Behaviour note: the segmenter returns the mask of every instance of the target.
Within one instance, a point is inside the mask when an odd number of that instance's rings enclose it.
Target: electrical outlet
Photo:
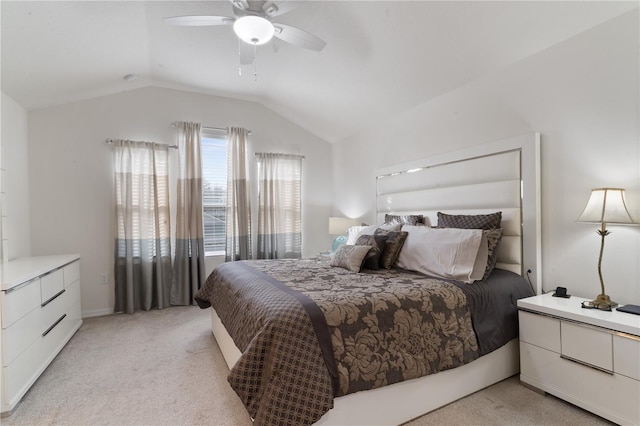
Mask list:
[[[108,275],[105,273],[101,273],[99,277],[99,283],[105,285],[103,284],[108,284]]]

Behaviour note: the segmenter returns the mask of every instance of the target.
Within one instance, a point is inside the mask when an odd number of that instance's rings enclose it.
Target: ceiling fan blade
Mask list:
[[[177,26],[209,26],[228,25],[233,24],[234,18],[223,16],[179,16],[175,17],[162,18],[167,24]]]
[[[275,31],[275,37],[293,45],[316,51],[322,51],[326,44],[327,43],[314,35],[298,28],[278,23],[274,23]]]
[[[249,9],[249,4],[247,0],[229,0],[233,5],[235,7],[242,10],[246,10]]]
[[[239,47],[240,65],[248,65],[254,62],[255,58],[255,46],[249,44],[241,41],[239,43]]]
[[[280,0],[278,1],[266,1],[262,8],[263,12],[268,16],[272,18],[286,13],[296,8],[297,6],[294,2],[290,1]]]

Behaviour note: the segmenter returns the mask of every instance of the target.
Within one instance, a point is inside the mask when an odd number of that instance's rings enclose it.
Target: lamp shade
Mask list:
[[[233,27],[235,33],[241,40],[249,44],[256,45],[260,45],[266,43],[271,40],[275,32],[275,29],[272,23],[268,20],[262,17],[250,15],[239,18],[234,22]]]
[[[592,190],[591,195],[584,210],[577,221],[582,222],[610,223],[629,224],[634,223],[627,209],[625,200],[624,189],[620,188],[597,188]]]
[[[345,218],[337,217],[329,217],[329,235],[342,235],[347,233],[349,228],[352,226],[358,225],[358,220],[354,219]]]

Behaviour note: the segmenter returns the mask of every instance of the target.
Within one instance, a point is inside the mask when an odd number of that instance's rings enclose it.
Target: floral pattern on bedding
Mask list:
[[[294,269],[294,261],[275,263],[267,261],[256,261],[251,264],[288,286],[312,299],[323,311],[329,329],[340,381],[340,395],[375,388],[453,368],[477,359],[478,346],[464,293],[454,284],[422,275],[394,270],[356,274],[346,271],[326,270],[321,263],[300,261]]]

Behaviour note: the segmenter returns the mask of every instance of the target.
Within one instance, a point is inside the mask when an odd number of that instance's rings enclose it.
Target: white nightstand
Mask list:
[[[640,424],[640,316],[614,311],[610,312],[581,308],[581,302],[588,299],[573,297],[567,299],[553,297],[548,294],[518,300],[520,335],[521,382],[556,396],[619,424]]]

